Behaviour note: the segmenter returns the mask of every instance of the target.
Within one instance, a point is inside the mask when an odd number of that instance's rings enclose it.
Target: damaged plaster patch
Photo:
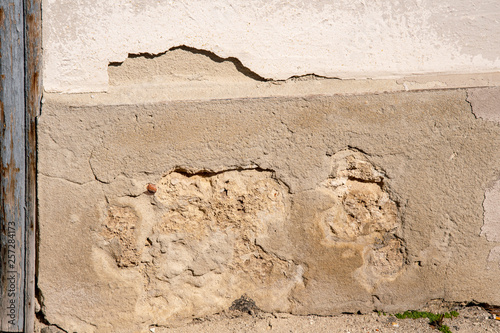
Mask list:
[[[497,246],[490,250],[490,252],[487,259],[488,262],[497,262],[500,269],[500,246]]]
[[[136,266],[139,262],[139,253],[137,250],[136,229],[139,218],[133,208],[129,207],[122,207],[113,205],[109,207],[108,212],[107,220],[101,234],[107,242],[108,247],[113,257],[116,261],[119,267],[125,267]]]
[[[485,198],[483,203],[484,215],[484,223],[481,229],[481,235],[486,237],[487,240],[491,242],[500,242],[500,180],[497,180],[492,186],[488,188],[485,192]]]
[[[165,52],[156,55],[146,54],[130,55],[125,61],[118,63],[111,63],[108,68],[109,80],[110,85],[139,84],[144,83],[157,84],[161,84],[165,82],[191,82],[208,81],[215,83],[219,81],[223,82],[246,81],[252,82],[267,81],[266,79],[260,76],[246,67],[237,59],[233,57],[223,58],[218,56],[212,52],[185,46],[180,46],[172,48]]]
[[[151,198],[156,215],[154,222],[141,223],[142,215],[135,212],[133,208],[125,206],[111,206],[101,235],[109,245],[104,248],[120,268],[138,270],[143,278],[142,286],[143,291],[138,301],[138,307],[151,314],[154,322],[160,326],[214,313],[228,308],[233,300],[243,294],[248,294],[263,311],[288,311],[290,306],[288,296],[295,286],[302,283],[303,268],[290,260],[276,256],[257,243],[259,239],[267,238],[277,228],[282,228],[286,221],[289,203],[287,187],[273,177],[273,172],[251,169],[247,170],[232,170],[209,174],[204,172],[188,173],[181,171],[170,172],[157,183],[157,192]],[[147,234],[146,241],[141,245],[136,234]]]
[[[467,100],[471,105],[473,114],[478,118],[495,122],[500,124],[500,87],[496,87],[492,88],[485,88],[467,89]]]
[[[334,164],[330,178],[322,184],[323,190],[327,192],[333,200],[333,205],[321,213],[321,224],[325,238],[323,243],[328,246],[345,246],[347,255],[354,249],[360,251],[364,259],[364,264],[356,271],[356,276],[365,287],[370,290],[382,279],[394,279],[403,268],[404,260],[402,241],[395,236],[399,226],[397,204],[391,199],[384,183],[385,175],[371,164],[361,152],[346,150],[336,154],[332,158]]]
[[[401,74],[439,72],[491,72],[499,69],[498,48],[498,37],[494,30],[486,34],[484,28],[495,29],[498,18],[498,6],[491,1],[481,1],[474,4],[474,11],[482,15],[470,15],[470,0],[445,0],[438,7],[430,0],[411,2],[378,1],[367,3],[343,0],[337,3],[297,1],[276,2],[260,1],[255,4],[214,1],[205,2],[149,1],[132,0],[118,6],[115,1],[102,0],[99,6],[89,7],[86,1],[46,1],[44,12],[44,42],[47,52],[44,62],[44,87],[49,92],[90,92],[105,91],[108,87],[106,67],[109,61],[121,61],[130,53],[159,53],[175,45],[187,42],[194,47],[207,49],[224,57],[233,56],[262,76],[278,79],[309,73],[315,73],[326,76],[339,75],[343,78],[385,77]]]

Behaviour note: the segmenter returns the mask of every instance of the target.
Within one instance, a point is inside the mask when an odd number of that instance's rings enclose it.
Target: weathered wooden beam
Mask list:
[[[41,28],[39,0],[18,0],[14,1],[1,1],[0,6],[0,227],[0,332],[32,332],[34,324],[35,259],[36,193],[36,117],[39,113],[41,89],[40,82]]]
[[[1,278],[0,305],[0,331],[5,332],[22,332],[24,327],[24,295],[25,223],[25,192],[26,170],[25,133],[24,62],[24,30],[23,5],[21,1],[2,1],[0,8],[0,110],[0,218],[1,225],[0,242],[0,274]]]
[[[36,217],[37,197],[36,193],[37,185],[36,179],[37,169],[37,149],[36,119],[40,113],[42,89],[41,80],[41,67],[42,43],[41,0],[24,0],[24,27],[25,49],[25,119],[26,179],[26,188],[25,263],[25,284],[24,288],[25,292],[24,315],[24,332],[28,333],[33,331],[34,327],[35,313],[35,306],[36,246],[35,242],[36,236]]]

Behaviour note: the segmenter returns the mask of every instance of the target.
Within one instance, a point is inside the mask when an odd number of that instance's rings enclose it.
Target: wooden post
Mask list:
[[[26,168],[25,135],[24,60],[24,30],[23,7],[21,1],[3,1],[0,10],[0,41],[0,76],[1,80],[0,91],[0,120],[1,124],[0,133],[0,216],[2,225],[0,237],[1,277],[0,306],[1,316],[0,328],[1,332],[22,332],[24,327],[24,284],[25,276],[24,272],[25,252],[25,197]]]
[[[40,113],[42,92],[41,77],[42,32],[41,11],[41,0],[24,0],[24,27],[25,49],[25,140],[26,166],[26,188],[25,253],[25,274],[24,323],[24,332],[30,333],[34,330],[35,310],[36,246],[35,241],[36,237],[37,197],[36,193],[37,185],[36,179],[37,167],[37,141],[36,120]]]
[[[40,62],[41,40],[40,0],[17,0],[0,2],[0,227],[0,332],[32,332],[34,325],[35,248],[36,168],[36,119],[40,106]]]

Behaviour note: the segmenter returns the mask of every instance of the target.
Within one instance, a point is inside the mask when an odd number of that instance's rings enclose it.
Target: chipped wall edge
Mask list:
[[[405,77],[398,79],[380,79],[346,80],[331,78],[325,78],[311,75],[296,77],[283,81],[267,81],[261,82],[253,80],[226,83],[222,82],[202,81],[147,83],[138,84],[130,83],[110,86],[108,92],[94,93],[64,93],[44,92],[44,102],[50,101],[65,104],[76,104],[89,106],[96,105],[125,105],[186,100],[201,100],[276,97],[288,96],[333,95],[354,95],[409,91],[496,87],[500,87],[500,72],[494,73],[435,75],[422,75]]]

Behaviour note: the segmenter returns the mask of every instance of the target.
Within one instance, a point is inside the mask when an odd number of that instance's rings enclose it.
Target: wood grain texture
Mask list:
[[[35,311],[35,306],[36,246],[35,242],[36,236],[36,196],[36,178],[37,148],[36,121],[37,117],[40,113],[42,89],[41,86],[41,56],[42,52],[41,19],[41,0],[25,0],[24,14],[25,40],[25,125],[26,169],[26,204],[25,245],[26,252],[25,259],[25,280],[24,327],[24,332],[30,332],[34,329]]]
[[[24,264],[25,252],[24,248],[25,224],[25,197],[26,161],[25,154],[24,71],[24,26],[22,1],[2,2],[0,9],[0,38],[1,42],[0,75],[1,80],[0,97],[2,103],[0,121],[1,125],[0,138],[0,218],[2,226],[0,235],[1,259],[0,269],[1,281],[0,330],[8,332],[20,332],[24,325]]]
[[[0,241],[0,275],[1,279],[0,302],[0,332],[32,332],[34,325],[35,281],[36,185],[36,118],[40,110],[41,86],[40,78],[41,34],[41,2],[37,0],[18,0],[0,3],[0,166],[0,222],[1,226]]]

